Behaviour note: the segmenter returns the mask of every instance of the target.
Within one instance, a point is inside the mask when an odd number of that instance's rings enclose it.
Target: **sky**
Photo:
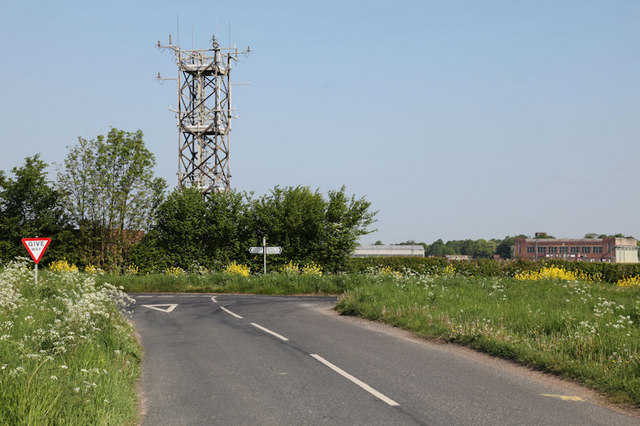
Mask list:
[[[264,194],[275,186],[308,186],[324,193],[345,186],[347,193],[366,198],[378,212],[374,232],[361,238],[361,243],[491,238],[542,231],[557,237],[580,237],[589,232],[640,236],[640,166],[640,2],[575,0],[487,1],[228,1],[3,1],[0,17],[0,39],[4,43],[0,64],[0,169],[7,172],[37,152],[50,165],[48,177],[55,180],[56,168],[79,137],[92,139],[113,127],[129,131],[141,130],[158,163],[154,173],[176,186],[178,134],[174,114],[176,91],[174,82],[159,83],[154,76],[175,77],[178,71],[172,53],[155,48],[158,40],[167,45],[169,35],[184,48],[208,48],[214,33],[223,46],[251,47],[251,55],[241,56],[231,75],[233,83],[251,83],[233,88],[233,102],[237,115],[231,135],[231,184],[234,189]]]

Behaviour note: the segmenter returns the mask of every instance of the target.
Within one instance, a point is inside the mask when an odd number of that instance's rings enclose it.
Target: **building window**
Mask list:
[[[578,253],[579,251],[579,247],[577,246],[573,246],[570,248],[570,252],[573,253]]]
[[[538,253],[546,253],[546,247],[538,247]]]
[[[593,247],[593,253],[600,253],[601,255],[602,251],[602,247]]]
[[[558,247],[549,247],[549,253],[557,253],[558,251]]]
[[[564,246],[563,246],[558,249],[560,249],[559,252],[562,253],[567,253],[568,251],[568,247]]]
[[[535,253],[535,247],[533,246],[527,246],[527,253]]]
[[[583,246],[582,248],[581,246],[581,253],[591,253],[591,247],[587,246]]]

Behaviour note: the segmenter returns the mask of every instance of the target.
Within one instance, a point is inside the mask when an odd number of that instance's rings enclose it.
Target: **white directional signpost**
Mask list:
[[[51,238],[23,238],[22,241],[23,244],[29,253],[35,264],[35,278],[34,278],[36,287],[37,286],[38,270],[38,264],[51,241]]]
[[[282,254],[282,247],[277,246],[273,247],[266,247],[266,237],[263,237],[263,247],[250,247],[249,252],[252,254],[263,254],[264,266],[263,273],[266,274],[266,256],[274,254]]]

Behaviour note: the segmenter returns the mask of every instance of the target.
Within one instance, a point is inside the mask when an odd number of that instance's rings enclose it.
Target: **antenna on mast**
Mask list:
[[[214,35],[211,41],[213,47],[202,50],[183,50],[179,45],[173,46],[170,38],[168,46],[157,45],[162,49],[172,49],[178,66],[177,87],[178,106],[176,111],[178,131],[178,187],[196,187],[205,195],[212,193],[230,192],[230,137],[232,113],[230,72],[232,67],[232,62],[237,62],[238,54],[248,54],[250,50],[240,52],[234,47],[222,48]],[[158,75],[158,81],[167,80]]]

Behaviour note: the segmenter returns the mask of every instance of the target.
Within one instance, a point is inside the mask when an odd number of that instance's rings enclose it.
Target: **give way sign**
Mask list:
[[[22,241],[23,244],[26,248],[34,262],[38,264],[51,241],[51,238],[23,238]]]

